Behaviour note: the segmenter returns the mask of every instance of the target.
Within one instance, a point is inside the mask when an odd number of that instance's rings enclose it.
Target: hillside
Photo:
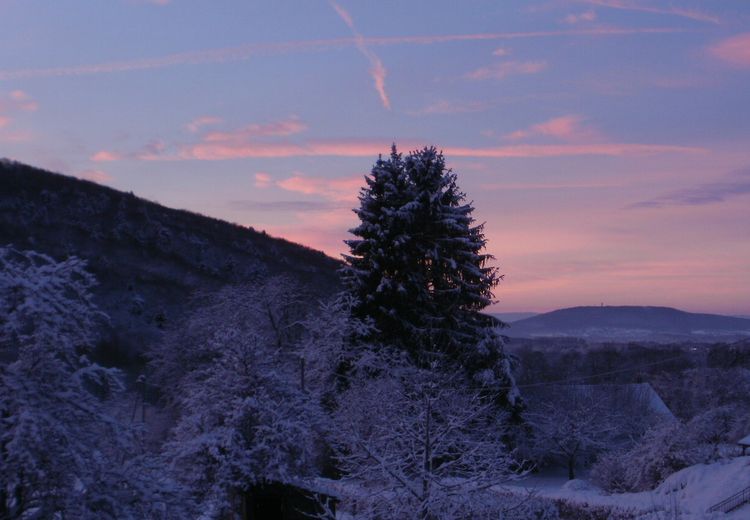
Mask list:
[[[538,313],[530,312],[506,312],[502,313],[492,313],[491,315],[505,323],[512,323],[538,315]]]
[[[0,160],[0,245],[10,244],[19,249],[32,249],[60,259],[72,254],[84,258],[100,283],[96,293],[97,304],[112,317],[112,328],[108,333],[108,355],[133,359],[164,325],[177,319],[185,312],[192,296],[231,283],[245,282],[280,274],[292,276],[316,295],[331,294],[338,286],[337,261],[317,251],[244,227],[186,211],[172,209],[104,186],[5,160]]]
[[[593,340],[612,340],[623,341],[634,340],[669,341],[679,339],[742,339],[750,336],[750,320],[741,318],[710,314],[690,313],[667,307],[615,306],[591,307],[566,308],[539,315],[512,323],[506,334],[511,337],[525,338],[530,337],[576,337]]]

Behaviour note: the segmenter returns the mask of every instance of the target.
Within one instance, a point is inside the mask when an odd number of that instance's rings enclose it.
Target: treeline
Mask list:
[[[544,338],[546,339],[513,339],[507,349],[518,358],[520,367],[517,373],[517,382],[522,385],[565,380],[592,384],[653,382],[659,374],[678,373],[686,370],[702,368],[721,369],[750,368],[750,340],[728,343],[723,342],[687,343],[587,343],[582,340]]]
[[[528,458],[535,460],[537,468],[554,463],[566,466],[571,479],[579,467],[592,468],[592,480],[610,492],[642,491],[652,489],[674,472],[697,463],[709,463],[738,453],[735,442],[750,433],[750,405],[746,399],[750,388],[750,343],[744,341],[733,343],[637,344],[587,344],[581,341],[545,339],[541,340],[520,340],[511,345],[511,352],[518,357],[518,384],[527,402],[526,418],[532,429],[522,442]]]

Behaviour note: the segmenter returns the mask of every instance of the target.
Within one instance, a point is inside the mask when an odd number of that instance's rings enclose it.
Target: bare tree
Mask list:
[[[171,331],[163,347],[157,352],[153,363],[162,383],[172,382],[164,388],[179,417],[164,451],[172,461],[177,474],[196,499],[199,511],[206,518],[221,517],[237,506],[243,493],[252,485],[266,481],[288,482],[314,473],[322,437],[321,431],[322,413],[315,398],[303,391],[299,378],[299,354],[297,344],[304,312],[298,289],[286,278],[271,278],[263,283],[224,288],[186,320],[185,327]]]
[[[180,515],[184,512],[179,499],[171,500],[180,490],[164,477],[159,461],[147,461],[138,455],[135,432],[116,416],[113,397],[123,388],[119,371],[102,367],[88,360],[86,354],[94,345],[98,323],[106,317],[94,305],[91,290],[96,280],[85,268],[85,261],[74,257],[58,262],[43,254],[0,246],[0,518],[19,518],[144,519],[158,517],[159,502],[176,504]]]
[[[505,430],[504,417],[493,403],[476,392],[461,387],[459,379],[435,368],[425,369],[415,368],[396,354],[386,354],[382,351],[367,351],[359,361],[348,389],[341,397],[334,419],[333,441],[349,490],[343,504],[360,518],[378,518],[436,520],[446,518],[495,518],[504,507],[500,496],[491,488],[518,477],[518,466],[501,439]]]
[[[534,450],[541,459],[550,455],[554,458],[561,459],[567,468],[569,479],[574,479],[577,464],[583,459],[592,457],[606,448],[622,433],[622,417],[618,410],[612,409],[604,395],[589,388],[572,385],[573,386],[556,386],[544,392],[538,392],[530,401],[530,409],[527,415],[533,429],[533,442]]]

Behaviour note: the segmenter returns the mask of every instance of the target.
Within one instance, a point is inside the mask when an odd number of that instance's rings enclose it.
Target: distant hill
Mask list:
[[[318,251],[241,226],[182,210],[170,209],[138,197],[90,182],[46,171],[6,160],[0,160],[0,244],[39,251],[59,260],[71,255],[85,258],[100,284],[95,293],[98,305],[112,317],[111,346],[127,356],[137,353],[158,335],[160,328],[183,315],[192,296],[230,283],[249,282],[280,274],[292,276],[303,286],[317,295],[330,294],[338,288],[337,261]]]
[[[667,341],[682,339],[740,339],[750,337],[750,319],[746,319],[719,315],[690,313],[666,307],[616,306],[577,307],[562,309],[514,322],[505,332],[509,337],[525,338],[534,337],[574,337],[599,341],[629,341],[634,340]]]
[[[538,313],[530,312],[506,312],[504,313],[492,313],[491,315],[497,318],[505,323],[511,323],[538,315]]]

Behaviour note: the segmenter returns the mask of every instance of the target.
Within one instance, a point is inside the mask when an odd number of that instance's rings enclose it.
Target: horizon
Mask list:
[[[647,305],[608,305],[582,305],[571,307],[564,307],[548,310],[550,311],[510,311],[490,312],[494,315],[531,315],[527,317],[532,317],[557,311],[584,308],[640,308],[663,309],[675,310],[692,314],[709,314],[728,317],[746,319],[750,320],[750,316],[744,315],[730,315],[711,313],[707,313],[687,311],[678,308]],[[513,321],[519,321],[527,318],[521,318]]]
[[[448,2],[372,5],[344,2],[209,5],[179,0],[122,0],[105,4],[5,2],[0,6],[6,25],[0,50],[0,156],[89,180],[174,207],[241,224],[339,257],[355,219],[358,191],[376,158],[395,142],[401,152],[431,144],[443,150],[487,235],[489,251],[506,277],[496,290],[497,303],[488,313],[543,312],[575,306],[665,306],[687,311],[747,317],[750,313],[750,151],[746,145],[750,136],[750,4],[737,0],[713,4],[695,1],[677,9],[670,2],[601,0],[477,3],[470,11]]]

